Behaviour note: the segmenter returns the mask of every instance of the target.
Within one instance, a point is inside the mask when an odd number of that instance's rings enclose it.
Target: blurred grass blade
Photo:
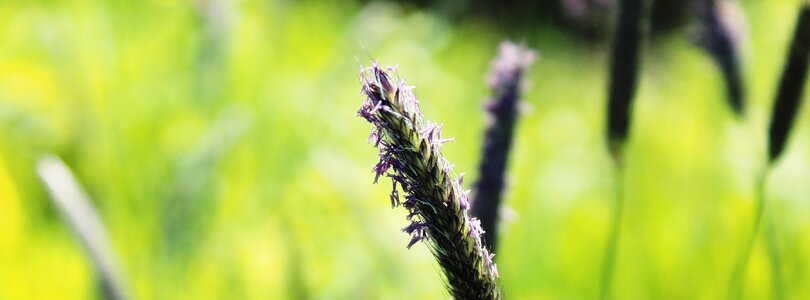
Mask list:
[[[738,115],[743,115],[745,108],[745,95],[740,57],[741,32],[745,25],[741,11],[736,2],[729,0],[701,0],[697,12],[701,22],[701,31],[698,36],[697,44],[709,54],[718,66],[724,78],[728,102],[734,112]]]
[[[479,164],[479,171],[480,177],[476,183],[471,210],[474,216],[481,220],[481,226],[484,232],[483,237],[484,242],[492,251],[496,250],[497,244],[499,211],[502,200],[508,158],[512,145],[514,129],[518,115],[518,106],[521,100],[521,82],[528,68],[536,58],[536,53],[526,48],[507,41],[501,43],[498,55],[492,63],[492,68],[489,78],[489,84],[493,94],[493,99],[488,102],[486,109],[491,119],[485,133],[483,150]]]
[[[783,70],[772,112],[769,133],[769,161],[774,162],[783,152],[801,101],[803,90],[807,75],[808,61],[808,54],[810,50],[810,3],[804,1],[800,12],[786,63]]]
[[[625,181],[623,177],[624,173],[622,168],[619,165],[615,170],[615,181],[611,222],[605,247],[600,286],[600,299],[608,299],[613,280],[613,276],[616,263],[616,258],[618,250],[618,246],[620,238],[622,218],[624,213],[624,196],[625,198],[624,185]]]
[[[766,176],[764,172],[757,180],[756,189],[756,204],[753,223],[750,234],[736,263],[732,272],[731,279],[729,283],[729,292],[728,290],[729,299],[739,299],[743,291],[744,287],[742,283],[744,274],[747,268],[762,221],[765,209],[765,191],[764,193]]]
[[[51,195],[51,199],[65,221],[69,225],[76,236],[83,244],[91,259],[95,265],[103,287],[103,291],[107,299],[127,299],[128,293],[125,289],[123,277],[118,267],[118,261],[112,247],[107,231],[87,195],[82,189],[70,170],[60,159],[54,156],[46,156],[37,162],[37,173],[46,186]]]
[[[773,299],[785,299],[785,282],[783,273],[782,252],[779,242],[779,238],[773,214],[772,215],[773,210],[768,210],[768,214],[765,215],[764,233],[766,240],[766,246],[771,266],[771,288]],[[763,199],[765,197],[764,190],[762,194]]]
[[[248,112],[235,106],[223,110],[207,131],[199,140],[193,151],[181,159],[177,164],[176,169],[166,201],[162,226],[167,249],[173,260],[178,263],[188,259],[200,237],[208,226],[209,218],[216,210],[216,167],[245,135],[252,124]]]
[[[223,95],[223,82],[227,81],[228,65],[226,52],[233,20],[233,13],[230,1],[218,0],[195,0],[196,14],[201,27],[201,33],[200,42],[195,64],[196,69],[194,73],[195,79],[194,98],[210,109],[213,103]]]

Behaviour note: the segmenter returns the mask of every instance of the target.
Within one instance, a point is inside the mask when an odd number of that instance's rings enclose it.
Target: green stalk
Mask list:
[[[771,266],[771,271],[772,291],[773,299],[784,299],[785,292],[784,289],[784,280],[782,274],[781,252],[778,244],[776,224],[775,223],[774,218],[770,217],[771,213],[765,216],[766,227],[764,233]],[[764,192],[760,194],[763,199],[765,198]]]
[[[773,218],[768,217],[770,213],[767,211],[766,192],[766,180],[770,168],[766,168],[760,175],[757,181],[755,196],[756,205],[754,213],[754,223],[747,241],[735,265],[730,282],[728,296],[729,299],[739,299],[743,295],[744,289],[744,277],[757,237],[761,229],[766,244],[766,249],[771,267],[772,295],[774,299],[784,299],[784,289],[780,253],[776,236],[776,230]]]
[[[762,172],[757,180],[756,189],[756,194],[754,216],[754,221],[748,239],[744,245],[743,250],[739,255],[732,273],[732,277],[730,281],[728,292],[728,299],[738,299],[742,296],[743,288],[742,283],[744,274],[748,264],[763,218],[765,209],[765,201],[764,192],[765,180],[767,169]]]
[[[609,294],[613,279],[613,275],[615,267],[615,263],[618,250],[618,243],[620,236],[620,232],[621,222],[624,211],[624,173],[620,164],[617,164],[615,170],[615,191],[612,215],[612,221],[609,234],[604,253],[605,257],[602,268],[602,273],[600,291],[600,299],[607,299]]]

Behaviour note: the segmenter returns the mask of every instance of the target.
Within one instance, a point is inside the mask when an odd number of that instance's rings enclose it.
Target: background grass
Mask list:
[[[372,185],[375,150],[365,141],[371,127],[354,114],[360,104],[358,66],[378,57],[383,65],[400,64],[400,74],[414,84],[426,118],[444,123],[444,133],[458,141],[446,145],[444,153],[473,184],[484,124],[485,74],[499,42],[506,37],[525,41],[542,55],[530,73],[531,88],[525,97],[531,108],[518,123],[506,202],[516,214],[505,228],[497,259],[507,299],[562,299],[593,298],[597,295],[614,181],[603,135],[607,46],[585,42],[551,25],[504,27],[499,19],[465,18],[452,22],[431,11],[382,2],[244,0],[194,3],[187,1],[47,1],[7,0],[0,2],[0,299],[94,298],[100,296],[91,263],[50,202],[34,170],[36,159],[53,152],[66,160],[93,199],[110,233],[136,297],[146,299],[211,298],[446,299],[436,264],[424,246],[404,249],[409,237],[399,231],[406,223],[402,209],[391,210],[386,197],[390,184]],[[800,1],[749,1],[741,2],[750,22],[744,58],[750,108],[746,120],[735,119],[726,105],[721,77],[709,58],[690,44],[683,31],[645,42],[640,87],[627,158],[626,204],[613,291],[617,299],[715,299],[724,297],[731,271],[752,224],[755,179],[764,162],[764,138],[771,102]],[[809,298],[810,216],[810,106],[805,105],[785,154],[767,182],[767,195],[781,252],[787,294],[794,299]],[[760,238],[746,274],[747,299],[769,297],[769,263]]]

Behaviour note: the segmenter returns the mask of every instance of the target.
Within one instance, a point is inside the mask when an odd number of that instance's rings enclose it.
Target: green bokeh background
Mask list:
[[[471,184],[475,180],[485,118],[481,107],[489,92],[483,80],[501,39],[522,40],[541,54],[528,77],[527,109],[518,124],[505,201],[514,216],[505,224],[496,258],[505,294],[509,299],[591,299],[597,296],[616,178],[603,139],[608,46],[586,42],[553,25],[503,25],[495,18],[461,18],[453,22],[431,10],[385,2],[240,0],[236,1],[54,1],[0,0],[0,299],[81,299],[101,297],[92,263],[57,212],[35,171],[37,159],[52,152],[65,160],[90,195],[110,233],[134,297],[142,299],[447,299],[438,269],[425,245],[406,250],[405,211],[389,208],[387,182],[372,185],[376,151],[366,140],[371,126],[354,115],[361,102],[358,67],[374,58],[384,65],[400,64],[399,71],[415,88],[425,117],[444,124],[444,135],[457,138],[442,151]],[[800,1],[747,1],[741,3],[749,24],[743,57],[750,108],[745,118],[736,118],[727,107],[720,75],[711,60],[688,41],[686,29],[645,42],[640,86],[626,162],[626,202],[613,293],[616,299],[723,299],[733,267],[753,222],[756,179],[763,165],[765,134],[773,95]],[[787,294],[791,299],[810,299],[810,118],[810,106],[804,105],[786,152],[767,180],[768,215],[779,248]],[[770,263],[761,237],[745,274],[746,299],[770,298]]]

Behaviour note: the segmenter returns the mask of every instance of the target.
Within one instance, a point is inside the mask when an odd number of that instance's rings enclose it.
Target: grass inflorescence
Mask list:
[[[471,216],[468,210],[469,205],[468,192],[462,189],[462,177],[457,178],[451,174],[451,166],[441,154],[442,144],[450,140],[441,138],[441,125],[424,120],[411,87],[406,85],[404,80],[394,84],[390,75],[375,63],[370,67],[361,69],[362,91],[366,98],[357,114],[374,126],[370,139],[380,151],[378,163],[374,166],[375,182],[383,175],[391,178],[393,187],[390,197],[392,206],[405,208],[409,213],[406,217],[411,223],[402,230],[412,236],[408,248],[421,241],[425,241],[443,271],[449,293],[456,299],[501,299],[501,294],[498,284],[498,272],[492,260],[493,256],[483,245],[481,237],[482,231],[478,220]],[[400,191],[404,192],[404,202],[400,196]]]

